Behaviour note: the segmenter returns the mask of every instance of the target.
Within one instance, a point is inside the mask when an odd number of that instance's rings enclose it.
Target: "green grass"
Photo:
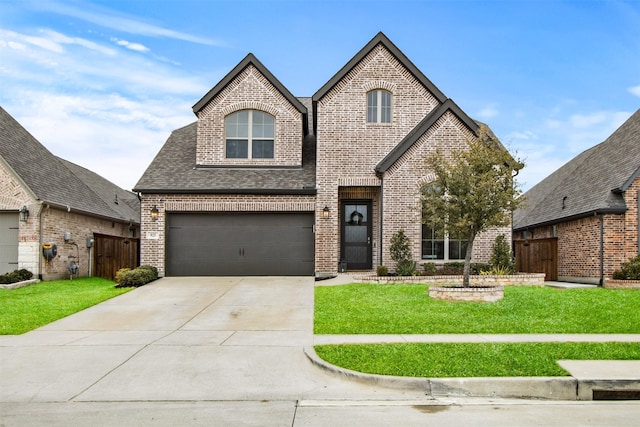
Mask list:
[[[44,282],[12,290],[0,289],[0,335],[8,335],[21,334],[77,312],[128,291],[132,288],[115,288],[114,282],[109,280],[95,277],[66,280]]]
[[[520,286],[506,286],[503,300],[493,303],[451,302],[428,298],[426,285],[398,285],[352,284],[341,286],[317,286],[315,290],[315,309],[314,330],[315,334],[438,334],[483,333],[499,334],[508,333],[640,333],[640,293],[636,290],[613,290],[600,288],[563,290],[546,287]]]
[[[332,364],[356,371],[374,374],[433,378],[456,377],[553,376],[565,376],[569,374],[557,364],[557,360],[640,360],[640,343],[465,343],[428,344],[378,344],[356,345],[321,345],[315,347],[317,354],[323,359]]]
[[[428,298],[426,285],[398,285],[352,284],[343,286],[317,286],[315,290],[315,317],[314,330],[316,334],[475,334],[588,333],[640,333],[640,294],[637,290],[575,289],[561,290],[547,287],[507,286],[503,300],[493,303],[449,302]],[[427,343],[344,345],[321,345],[314,347],[320,357],[332,364],[356,371],[386,375],[425,377],[563,376],[568,375],[556,362],[562,359],[587,360],[640,360],[640,343],[605,342],[601,343]]]

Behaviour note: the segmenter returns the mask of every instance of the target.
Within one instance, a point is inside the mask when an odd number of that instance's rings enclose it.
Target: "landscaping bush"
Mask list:
[[[640,280],[640,255],[631,258],[628,262],[621,263],[621,270],[615,270],[613,274],[613,279],[620,280]]]
[[[0,275],[0,284],[10,284],[19,282],[29,280],[33,278],[33,273],[25,269],[21,269],[19,270],[15,270],[11,272]]]
[[[428,262],[423,264],[423,274],[427,276],[431,276],[436,275],[438,274],[438,270],[435,264],[430,262]]]
[[[116,287],[139,287],[157,279],[158,277],[158,273],[156,267],[145,265],[144,266],[140,266],[134,269],[124,268],[119,270],[116,274]]]
[[[388,274],[388,269],[386,266],[382,265],[378,265],[377,268],[377,276],[387,276]]]
[[[464,262],[448,262],[443,265],[441,272],[442,275],[462,275],[463,273],[464,266]]]
[[[396,262],[396,274],[400,276],[412,276],[416,267],[416,263],[412,258],[409,238],[405,235],[403,230],[400,230],[392,236],[390,240],[390,255],[392,260]]]
[[[495,239],[492,249],[492,255],[490,261],[493,270],[500,272],[502,272],[507,275],[515,273],[515,265],[513,256],[509,245],[504,234],[500,234]]]

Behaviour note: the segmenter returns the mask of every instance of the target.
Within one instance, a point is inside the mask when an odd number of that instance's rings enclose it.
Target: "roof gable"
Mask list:
[[[89,170],[57,157],[48,150],[0,106],[0,155],[33,195],[40,201],[57,206],[80,211],[90,214],[115,220],[139,222],[139,202],[135,194],[124,190]],[[114,201],[117,194],[123,204],[110,203],[106,198],[110,198]]]
[[[318,101],[323,97],[335,86],[360,62],[378,45],[382,44],[406,69],[442,103],[447,99],[445,95],[398,49],[382,32],[380,32],[366,45],[324,85],[312,96],[313,101]]]
[[[609,137],[603,142],[581,153],[525,193],[526,201],[525,207],[514,211],[514,228],[518,229],[559,222],[563,220],[601,213],[624,213],[627,208],[622,193],[640,176],[640,108]]]
[[[229,84],[248,66],[253,65],[298,111],[303,114],[307,114],[307,109],[258,59],[251,53],[250,53],[235,67],[217,84],[203,97],[193,106],[193,111],[196,115]]]
[[[375,168],[376,173],[380,174],[385,172],[403,156],[410,148],[414,144],[418,141],[420,137],[432,127],[446,112],[450,111],[473,132],[477,132],[479,125],[473,120],[459,107],[451,99],[447,99],[445,102],[433,110],[408,134],[400,142],[385,158],[381,160]]]

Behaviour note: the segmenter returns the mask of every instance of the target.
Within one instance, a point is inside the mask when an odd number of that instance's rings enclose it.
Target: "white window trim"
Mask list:
[[[274,145],[274,157],[270,158],[259,157],[257,160],[271,160],[275,157],[275,117],[269,113],[259,110],[251,109],[247,109],[248,113],[248,125],[247,140],[248,144],[247,151],[247,158],[229,158],[226,151],[227,147],[227,139],[242,139],[240,138],[229,138],[226,134],[226,118],[243,110],[239,110],[229,114],[225,118],[225,159],[231,160],[244,159],[253,159],[253,115],[254,111],[258,111],[264,114],[268,114],[270,116],[274,118],[274,138],[258,138],[261,140],[272,140]]]

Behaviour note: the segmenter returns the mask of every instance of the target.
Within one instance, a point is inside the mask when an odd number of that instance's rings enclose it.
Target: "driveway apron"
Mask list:
[[[165,278],[23,335],[0,337],[1,366],[0,385],[0,402],[48,402],[255,401],[294,401],[304,399],[426,399],[424,393],[380,388],[339,379],[313,367],[303,352],[303,347],[313,345],[313,304],[314,282],[313,277],[277,277],[199,278]]]

